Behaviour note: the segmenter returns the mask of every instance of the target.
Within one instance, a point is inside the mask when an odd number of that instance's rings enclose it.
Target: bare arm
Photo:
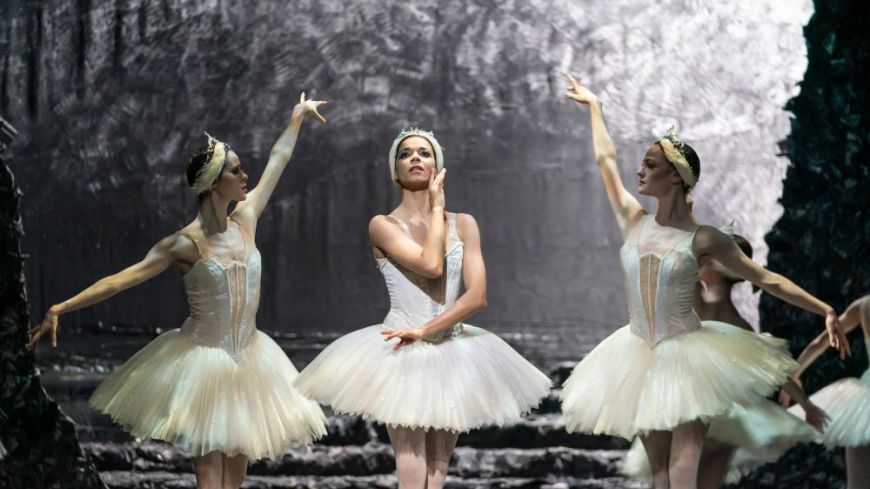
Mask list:
[[[57,333],[59,316],[103,301],[122,291],[137,285],[161,273],[174,262],[184,244],[180,242],[179,233],[163,239],[153,246],[141,261],[115,274],[102,278],[73,297],[53,306],[49,309],[41,323],[30,331],[31,338],[27,345],[30,350],[35,347],[44,334],[51,332],[51,343],[53,347],[57,347]],[[188,242],[189,248],[194,245]]]
[[[616,148],[608,132],[604,118],[601,103],[597,96],[587,88],[583,86],[572,76],[568,75],[571,84],[567,96],[580,104],[589,106],[593,143],[596,160],[610,205],[614,213],[623,236],[627,234],[627,229],[637,221],[644,210],[635,197],[625,188],[618,170]]]
[[[300,98],[300,102],[294,107],[290,117],[289,123],[273,146],[265,170],[256,187],[248,193],[246,200],[240,202],[234,212],[246,219],[251,219],[255,222],[259,218],[272,195],[293,153],[303,121],[308,116],[314,117],[322,123],[327,122],[317,111],[318,107],[326,103],[325,101],[306,100],[304,91]]]
[[[848,342],[839,324],[839,320],[835,311],[832,307],[804,290],[786,277],[768,270],[746,256],[728,235],[710,226],[701,226],[696,233],[694,245],[695,253],[699,260],[714,259],[740,277],[753,283],[772,295],[800,308],[825,317],[827,332],[830,344],[839,350],[842,358],[851,353]]]
[[[821,432],[824,430],[829,417],[823,410],[812,402],[800,385],[790,378],[787,383],[783,385],[782,390],[787,395],[780,394],[781,403],[784,399],[783,407],[788,407],[788,403],[789,397],[792,398],[803,408],[806,422]]]
[[[409,237],[385,216],[376,216],[369,222],[369,233],[371,244],[405,267],[414,272],[430,278],[439,278],[443,272],[445,237],[446,228],[445,221],[443,182],[447,170],[443,170],[436,175],[431,175],[429,188],[431,209],[429,229],[423,247]]]
[[[793,375],[798,378],[826,351],[829,345],[826,341],[827,333],[826,330],[818,336],[802,351],[797,360],[798,368]],[[839,318],[840,324],[845,334],[847,334],[855,329],[860,323],[860,304],[863,298],[852,302],[843,314]]]
[[[463,238],[463,279],[466,291],[449,307],[440,314],[419,328],[406,328],[399,330],[384,330],[385,340],[399,337],[401,341],[397,344],[396,348],[409,344],[424,337],[451,327],[484,308],[487,304],[486,287],[486,275],[484,262],[482,254],[479,229],[476,220],[468,214],[458,214],[456,218],[456,224]]]

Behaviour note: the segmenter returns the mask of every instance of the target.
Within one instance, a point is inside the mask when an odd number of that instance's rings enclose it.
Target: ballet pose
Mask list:
[[[687,192],[696,184],[700,171],[700,160],[694,150],[671,131],[648,148],[638,172],[639,193],[656,199],[658,208],[650,215],[623,186],[617,166],[615,147],[607,131],[599,99],[571,76],[567,97],[589,107],[595,154],[606,192],[625,242],[620,251],[631,323],[610,335],[578,364],[562,388],[562,409],[568,430],[616,435],[630,439],[640,435],[648,456],[656,488],[697,488],[697,472],[709,420],[728,411],[734,404],[747,405],[758,403],[784,383],[796,364],[787,353],[784,340],[762,336],[725,323],[700,320],[691,305],[698,274],[698,261],[711,259],[781,299],[825,317],[830,342],[845,353],[847,349],[834,309],[780,275],[770,272],[743,255],[730,237],[713,227],[700,225],[694,220],[687,202]]]
[[[369,232],[377,267],[384,277],[390,298],[390,310],[382,323],[349,333],[330,344],[300,374],[294,384],[307,396],[329,405],[337,412],[360,415],[385,424],[395,452],[399,489],[440,489],[444,484],[450,459],[459,433],[488,424],[500,424],[516,420],[540,402],[550,389],[550,380],[496,335],[462,321],[486,306],[486,278],[478,226],[473,216],[446,212],[443,186],[445,175],[443,150],[431,132],[414,129],[401,132],[392,144],[388,159],[392,178],[402,189],[402,202],[388,215],[377,215],[370,221]]]
[[[870,487],[870,368],[859,378],[845,378],[823,388],[809,398],[824,409],[832,419],[822,438],[827,447],[845,447],[847,478],[847,489],[865,489]],[[861,325],[864,339],[870,353],[870,295],[866,295],[851,304],[840,317],[840,322],[847,333]],[[822,335],[809,344],[798,358],[798,368],[795,375],[798,382],[802,374],[828,347]],[[790,410],[799,416],[803,406],[797,405]],[[789,395],[781,395],[781,400],[786,406],[789,402]]]
[[[734,483],[747,471],[762,464],[776,460],[783,453],[797,443],[813,441],[817,433],[813,428],[823,431],[826,420],[826,414],[808,399],[802,389],[789,379],[783,388],[789,392],[805,410],[806,423],[774,402],[766,400],[748,407],[736,405],[725,414],[712,419],[699,463],[698,480],[698,489],[718,489],[725,483],[726,477]],[[743,281],[714,260],[704,260],[699,263],[699,272],[693,300],[693,306],[700,319],[724,322],[752,332],[751,326],[738,312],[731,296],[734,285]],[[642,444],[637,439],[627,454],[622,472],[632,477],[647,480],[651,479],[648,461]],[[725,230],[747,257],[752,258],[752,247],[745,238]]]
[[[188,451],[193,458],[198,489],[239,488],[245,476],[248,460],[281,455],[293,443],[307,444],[325,434],[325,418],[318,404],[301,396],[291,383],[298,373],[277,343],[256,328],[256,316],[260,295],[261,257],[254,240],[257,223],[293,152],[302,123],[307,116],[325,122],[317,107],[326,102],[306,100],[303,92],[300,102],[294,107],[288,125],[274,145],[261,180],[253,190],[247,191],[248,178],[237,155],[228,145],[210,137],[208,145],[194,152],[186,171],[189,185],[198,198],[199,212],[195,219],[180,231],[166,237],[153,246],[143,260],[115,274],[101,279],[70,299],[52,306],[32,333],[28,347],[33,349],[44,335],[48,334],[56,347],[59,316],[92,305],[154,277],[173,265],[181,271],[191,313],[181,328],[162,333],[107,377],[93,393],[89,404],[110,416],[134,436],[168,441]],[[227,211],[232,202],[238,202],[231,214]]]

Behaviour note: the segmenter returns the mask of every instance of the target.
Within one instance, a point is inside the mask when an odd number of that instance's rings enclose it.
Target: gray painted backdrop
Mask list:
[[[490,306],[472,321],[500,332],[577,332],[584,338],[570,348],[587,348],[627,320],[617,255],[620,237],[605,198],[594,162],[586,112],[565,100],[561,71],[571,71],[600,93],[619,152],[626,186],[635,190],[634,170],[655,133],[674,121],[701,155],[704,170],[695,195],[697,212],[709,222],[721,225],[733,218],[764,260],[763,236],[781,212],[776,203],[787,162],[777,156],[777,141],[786,136],[788,115],[781,109],[804,72],[805,58],[801,28],[810,15],[810,3],[742,0],[721,4],[688,0],[381,1],[312,0],[295,2],[84,0],[76,2],[5,2],[0,8],[0,101],[3,115],[22,131],[12,150],[14,167],[22,187],[28,286],[34,315],[99,278],[139,259],[156,240],[182,226],[194,216],[195,200],[186,190],[183,174],[188,154],[206,141],[202,129],[230,142],[255,180],[300,91],[329,100],[327,125],[306,124],[292,162],[261,222],[257,240],[266,261],[259,326],[268,331],[348,330],[378,322],[386,311],[386,293],[367,244],[366,227],[371,215],[388,212],[399,200],[389,180],[385,154],[397,130],[410,124],[434,129],[446,148],[448,208],[474,214],[481,226],[488,269]],[[71,323],[106,321],[176,327],[187,313],[178,273],[172,271],[143,286],[64,320]],[[741,307],[754,319],[753,299],[744,291]]]

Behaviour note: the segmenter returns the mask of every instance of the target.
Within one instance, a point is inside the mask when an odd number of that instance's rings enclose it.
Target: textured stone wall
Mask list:
[[[696,196],[698,213],[717,225],[735,218],[737,230],[751,239],[762,261],[767,253],[761,237],[782,211],[776,203],[786,164],[775,144],[785,136],[788,116],[781,108],[794,91],[805,64],[801,27],[809,14],[808,1],[787,5],[749,0],[709,6],[693,1],[430,1],[227,1],[135,0],[48,2],[11,1],[0,5],[0,107],[23,132],[13,149],[23,188],[30,295],[39,314],[55,301],[140,258],[153,242],[183,225],[194,216],[194,200],[185,190],[183,171],[188,153],[204,142],[203,129],[232,143],[254,179],[261,172],[271,144],[301,89],[330,100],[327,126],[306,125],[295,155],[263,219],[257,239],[266,261],[260,326],[268,330],[347,330],[381,320],[387,297],[367,247],[366,226],[371,215],[388,212],[399,199],[386,174],[385,155],[394,134],[409,123],[434,129],[446,147],[448,207],[475,214],[481,225],[488,268],[490,307],[473,321],[499,331],[548,330],[583,331],[585,349],[627,320],[617,255],[620,240],[594,165],[586,113],[565,101],[561,71],[571,71],[600,92],[619,150],[626,185],[635,189],[633,173],[653,135],[675,120],[703,157],[703,172]],[[145,286],[65,319],[77,323],[99,320],[176,327],[187,312],[177,272],[170,272]],[[741,305],[752,318],[752,297]]]

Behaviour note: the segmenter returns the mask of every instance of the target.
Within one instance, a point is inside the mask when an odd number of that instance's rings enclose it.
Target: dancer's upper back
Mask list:
[[[625,276],[626,296],[629,304],[630,324],[633,332],[647,341],[652,346],[663,340],[700,327],[700,321],[692,306],[693,295],[698,273],[697,261],[692,252],[692,243],[695,232],[658,225],[653,216],[643,215],[637,225],[628,233],[626,241],[619,252]]]

